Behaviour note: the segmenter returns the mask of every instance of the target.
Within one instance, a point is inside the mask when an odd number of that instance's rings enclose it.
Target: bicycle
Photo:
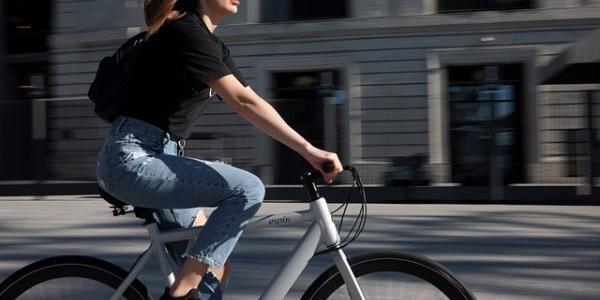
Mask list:
[[[475,300],[475,296],[448,270],[441,265],[425,257],[400,251],[370,252],[348,259],[342,249],[353,242],[361,233],[366,222],[367,210],[366,195],[357,171],[353,167],[345,166],[353,175],[352,191],[356,187],[359,191],[361,199],[361,208],[351,228],[343,240],[339,234],[352,195],[343,204],[333,211],[329,211],[325,198],[319,195],[316,182],[320,177],[320,172],[306,172],[301,179],[310,199],[308,210],[254,217],[244,231],[249,231],[310,222],[308,229],[261,296],[260,300],[283,299],[312,257],[323,254],[330,254],[335,263],[314,280],[302,296],[301,300],[336,299],[430,299]],[[161,272],[168,286],[172,285],[175,279],[164,243],[179,241],[192,241],[202,228],[200,227],[160,231],[153,216],[153,210],[139,207],[132,207],[101,191],[101,196],[112,205],[114,217],[132,212],[143,221],[150,238],[150,244],[128,271],[106,261],[91,257],[79,256],[60,256],[39,260],[17,271],[0,284],[0,299],[112,299],[143,300],[154,299],[137,277],[153,254],[157,256]],[[57,298],[51,298],[55,289],[65,292],[76,292],[77,296],[69,298],[61,295]],[[343,213],[337,228],[331,216],[343,208]],[[325,164],[324,169],[333,169],[332,164]],[[76,284],[79,279],[84,283]]]

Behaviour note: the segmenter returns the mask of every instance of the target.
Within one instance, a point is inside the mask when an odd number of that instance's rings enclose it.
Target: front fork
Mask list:
[[[311,202],[311,208],[314,213],[318,214],[322,231],[321,240],[328,247],[339,247],[340,239],[339,233],[332,219],[327,203],[323,197]],[[364,300],[366,299],[348,262],[346,256],[341,248],[339,248],[331,252],[331,255],[337,268],[345,283],[352,300]]]
[[[331,253],[333,259],[336,265],[338,270],[342,277],[345,283],[352,300],[364,300],[366,299],[349,264],[345,255],[341,248]]]

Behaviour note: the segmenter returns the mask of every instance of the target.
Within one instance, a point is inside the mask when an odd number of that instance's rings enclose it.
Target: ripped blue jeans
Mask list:
[[[97,172],[98,183],[105,191],[120,200],[135,206],[158,209],[160,228],[167,229],[193,226],[196,214],[204,207],[217,207],[210,216],[195,242],[184,255],[218,269],[222,268],[238,240],[245,226],[258,210],[264,197],[265,189],[259,178],[248,172],[221,162],[211,162],[177,155],[177,143],[169,139],[169,135],[165,131],[146,122],[128,117],[119,117],[112,125],[99,156]],[[186,248],[185,242],[171,245],[172,254],[177,260]]]

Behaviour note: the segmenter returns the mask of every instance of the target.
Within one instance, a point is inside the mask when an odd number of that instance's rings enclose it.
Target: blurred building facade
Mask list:
[[[217,29],[217,33],[230,46],[237,64],[255,90],[274,105],[289,122],[316,145],[338,152],[343,160],[358,167],[368,184],[487,186],[580,184],[585,180],[585,155],[580,146],[586,142],[585,123],[586,108],[583,90],[598,87],[582,86],[538,86],[540,67],[570,44],[600,26],[600,0],[471,0],[333,0],[329,1],[250,0],[242,2],[239,13]],[[18,135],[33,140],[26,155],[43,165],[43,171],[34,165],[26,176],[62,180],[93,180],[97,153],[108,126],[95,117],[85,96],[101,57],[108,55],[127,37],[144,29],[142,10],[138,0],[61,1],[53,0],[48,4],[51,20],[45,56],[18,57],[27,62],[42,60],[47,68],[45,72],[30,72],[29,81],[40,82],[47,87],[30,96],[17,96],[1,85],[3,98],[46,98],[33,101],[18,119],[27,124]],[[222,159],[257,173],[268,184],[296,184],[296,177],[308,167],[297,156],[258,132],[223,104],[214,102],[198,121],[193,139],[188,142],[187,154],[195,157]],[[14,66],[17,58],[8,52],[8,66]]]
[[[0,14],[3,22],[0,32],[0,134],[3,140],[0,147],[0,180],[7,179],[20,180],[27,179],[40,175],[31,162],[31,157],[42,157],[44,149],[34,147],[31,141],[32,135],[32,99],[49,97],[47,84],[49,68],[49,53],[48,40],[51,30],[51,0],[36,1],[36,8],[32,10],[27,1],[7,0],[0,3]]]

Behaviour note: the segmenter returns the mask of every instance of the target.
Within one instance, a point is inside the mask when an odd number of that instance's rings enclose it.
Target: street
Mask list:
[[[586,300],[599,299],[600,289],[600,207],[588,206],[516,206],[494,205],[423,205],[373,204],[369,207],[369,216],[366,228],[360,238],[346,249],[348,256],[370,250],[401,250],[428,256],[450,269],[481,299],[542,299],[547,300],[570,299]],[[42,258],[57,255],[74,254],[100,257],[127,269],[148,244],[145,230],[140,221],[132,216],[113,217],[105,202],[92,196],[40,197],[5,197],[0,199],[0,281],[26,264]],[[234,270],[224,299],[256,299],[304,231],[301,225],[244,234],[230,259]],[[333,262],[327,256],[317,256],[304,272],[285,299],[299,299],[304,289]],[[142,273],[141,281],[158,297],[164,288],[155,261]],[[259,214],[305,209],[306,204],[264,203]],[[356,213],[356,206],[350,213]]]

